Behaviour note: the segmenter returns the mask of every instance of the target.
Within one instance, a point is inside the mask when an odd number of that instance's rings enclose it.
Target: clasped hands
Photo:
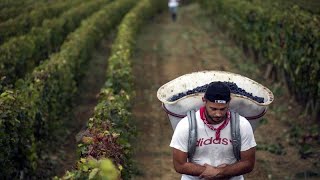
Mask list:
[[[199,178],[207,180],[225,180],[229,178],[220,178],[216,176],[219,174],[220,170],[219,168],[227,166],[227,164],[223,164],[216,167],[212,166],[208,164],[204,164],[204,165],[206,168],[199,177]]]

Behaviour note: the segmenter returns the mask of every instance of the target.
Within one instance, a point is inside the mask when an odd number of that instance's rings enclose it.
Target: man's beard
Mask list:
[[[226,119],[227,115],[226,113],[224,116],[220,117],[214,117],[210,116],[207,110],[205,110],[206,112],[206,117],[208,117],[209,118],[211,122],[222,122]]]

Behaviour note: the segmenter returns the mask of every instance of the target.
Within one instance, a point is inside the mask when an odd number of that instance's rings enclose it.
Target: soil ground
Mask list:
[[[187,73],[205,70],[222,70],[242,74],[278,92],[274,92],[275,99],[264,118],[264,123],[256,129],[255,136],[258,144],[267,145],[277,144],[278,155],[267,151],[258,150],[256,156],[256,163],[254,171],[244,177],[249,180],[280,179],[320,179],[319,172],[319,155],[305,159],[301,159],[296,147],[289,144],[289,138],[290,120],[305,120],[301,108],[295,104],[286,91],[282,89],[281,84],[275,84],[263,79],[265,69],[258,69],[253,61],[248,60],[234,44],[227,40],[226,36],[213,25],[208,18],[203,15],[197,4],[180,7],[177,21],[173,23],[167,11],[156,17],[142,30],[137,43],[138,48],[132,63],[134,67],[136,97],[133,111],[135,122],[139,133],[136,142],[133,144],[135,148],[135,159],[141,174],[132,179],[137,180],[168,180],[179,179],[180,175],[175,172],[173,168],[171,152],[169,145],[173,131],[168,118],[156,96],[157,89],[167,82]]]

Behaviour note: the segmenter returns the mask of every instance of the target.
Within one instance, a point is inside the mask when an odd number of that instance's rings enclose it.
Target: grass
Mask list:
[[[280,0],[280,1],[284,3],[283,4],[288,6],[297,5],[301,7],[301,8],[311,12],[314,13],[319,14],[320,12],[320,1],[318,0]],[[277,1],[278,1],[278,0],[274,0]]]

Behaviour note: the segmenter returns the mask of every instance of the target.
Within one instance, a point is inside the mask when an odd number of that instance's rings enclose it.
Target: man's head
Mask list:
[[[210,102],[217,103],[225,104],[229,102],[231,98],[230,94],[231,94],[229,87],[224,83],[220,81],[216,81],[209,84],[207,88],[205,93],[204,98],[210,101]]]
[[[212,123],[219,123],[223,121],[225,117],[229,107],[229,103],[231,99],[230,90],[228,86],[224,83],[219,81],[216,82],[213,82],[209,84],[205,93],[203,100],[205,102],[207,117],[208,115],[211,122]]]

